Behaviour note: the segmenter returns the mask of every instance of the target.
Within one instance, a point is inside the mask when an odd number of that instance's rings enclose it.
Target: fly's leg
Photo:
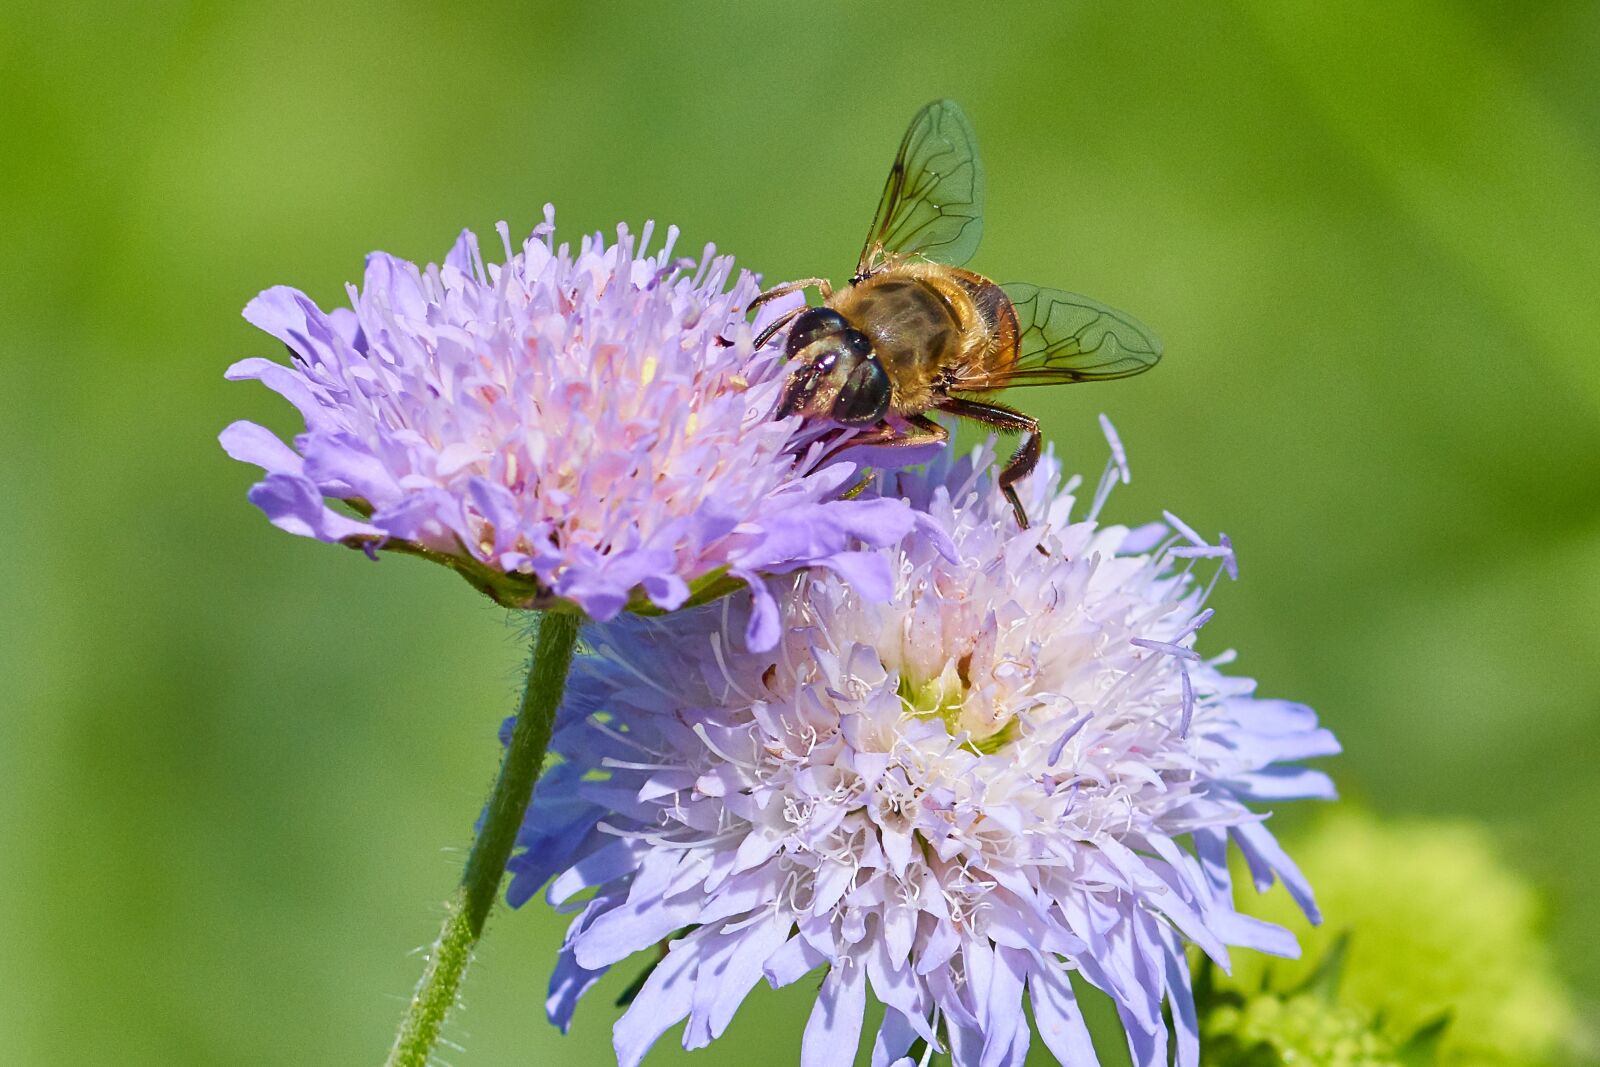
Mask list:
[[[838,446],[824,456],[822,462],[826,463],[847,450],[858,446],[877,447],[910,447],[943,443],[948,440],[949,430],[922,414],[907,418],[908,429],[901,431],[885,423],[881,423],[864,433],[858,435]],[[864,491],[871,481],[872,476],[869,472],[851,489],[845,494],[845,499],[854,498]]]
[[[939,410],[978,422],[1004,432],[1017,432],[1023,435],[1021,442],[1001,472],[998,479],[1000,487],[1013,509],[1020,528],[1027,529],[1030,523],[1013,485],[1033,470],[1040,456],[1042,443],[1038,421],[1030,416],[998,404],[946,397],[936,405]]]
[[[756,297],[746,308],[747,313],[770,301],[813,286],[818,289],[824,301],[831,299],[833,292],[832,284],[828,279],[816,277],[786,283],[765,291]]]
[[[777,332],[790,323],[807,308],[799,307],[784,313],[766,327],[754,340],[754,348],[758,350],[764,346]]]
[[[858,445],[873,447],[911,447],[944,443],[948,440],[949,432],[945,427],[923,415],[908,417],[909,428],[905,431],[899,431],[885,423],[881,423],[871,431],[857,436],[835,450],[830,457]],[[871,482],[873,476],[869,472],[850,490],[845,494],[845,499],[851,499],[860,495]]]
[[[824,456],[823,462],[829,461],[843,452],[859,447],[908,447],[941,443],[948,439],[949,431],[923,414],[907,418],[908,428],[902,431],[886,423],[881,423],[839,445]]]

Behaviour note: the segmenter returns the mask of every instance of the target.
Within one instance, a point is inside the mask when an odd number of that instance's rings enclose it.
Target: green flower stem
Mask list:
[[[448,911],[387,1061],[388,1067],[426,1067],[448,1013],[454,1007],[468,963],[498,894],[501,879],[542,767],[575,648],[581,617],[576,613],[547,612],[539,618],[525,690],[507,747],[459,888],[447,907]]]

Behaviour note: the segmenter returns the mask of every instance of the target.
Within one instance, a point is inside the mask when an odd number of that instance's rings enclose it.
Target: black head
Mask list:
[[[795,319],[785,345],[794,366],[777,415],[823,416],[848,426],[865,426],[878,422],[887,411],[892,391],[888,376],[873,351],[870,340],[830,307],[810,308]]]

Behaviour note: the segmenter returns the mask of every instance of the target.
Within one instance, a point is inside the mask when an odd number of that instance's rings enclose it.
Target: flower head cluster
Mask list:
[[[1370,1019],[1361,1012],[1329,1002],[1311,993],[1284,998],[1263,991],[1240,1002],[1223,1005],[1204,1020],[1209,1052],[1218,1062],[1240,1064],[1314,1064],[1318,1067],[1402,1067],[1405,1063],[1419,1061],[1405,1057],[1382,1034],[1375,1032]]]
[[[1306,706],[1252,697],[1253,682],[1229,676],[1193,649],[1209,587],[1194,571],[1206,557],[1231,570],[1231,548],[1208,542],[1176,519],[1134,530],[1097,523],[1099,507],[1123,460],[1112,435],[1116,459],[1086,515],[1073,518],[1075,479],[1063,486],[1053,457],[1021,488],[1034,528],[1020,532],[990,473],[990,453],[885,477],[879,490],[911,501],[955,546],[949,557],[921,537],[882,552],[895,578],[892,598],[872,603],[836,576],[814,573],[777,582],[782,638],[770,652],[737,652],[726,635],[744,609],[734,600],[659,622],[629,617],[589,631],[551,747],[564,759],[541,781],[512,866],[514,904],[548,884],[551,902],[577,909],[551,985],[549,1016],[565,1028],[578,998],[608,967],[658,943],[671,943],[614,1032],[619,1062],[632,1067],[665,1030],[686,1017],[686,1048],[718,1037],[758,979],[780,986],[827,968],[805,1035],[802,1064],[849,1063],[860,1037],[868,989],[887,1007],[872,1063],[892,1064],[921,1042],[949,1048],[957,1065],[1021,1065],[1030,1041],[1025,996],[1044,1042],[1063,1063],[1097,1062],[1068,975],[1074,971],[1115,1000],[1138,1065],[1166,1065],[1171,1010],[1179,1065],[1198,1064],[1198,1033],[1184,943],[1193,942],[1225,967],[1230,945],[1294,956],[1290,933],[1235,911],[1226,854],[1234,843],[1262,889],[1277,876],[1313,917],[1311,890],[1249,802],[1332,796],[1328,779],[1293,762],[1339,750]]]
[[[1313,965],[1339,938],[1348,937],[1337,994],[1342,1005],[1378,1019],[1394,1044],[1403,1045],[1413,1033],[1441,1019],[1450,1020],[1440,1043],[1439,1063],[1452,1067],[1486,1067],[1562,1060],[1579,1029],[1571,994],[1561,979],[1542,926],[1542,903],[1535,887],[1520,876],[1486,829],[1469,823],[1438,820],[1379,821],[1370,815],[1344,810],[1324,820],[1297,844],[1306,872],[1316,880],[1330,916],[1328,927],[1306,933],[1304,962],[1273,967],[1270,982],[1282,988],[1306,980]],[[1265,985],[1262,969],[1252,963],[1238,968],[1233,986],[1254,991]],[[1293,921],[1281,903],[1269,897],[1253,903],[1251,911],[1268,918]]]
[[[473,233],[464,232],[441,266],[413,264],[378,252],[368,258],[363,286],[350,288],[351,308],[325,312],[297,289],[274,287],[250,302],[244,316],[289,347],[291,364],[248,358],[229,369],[230,379],[258,379],[293,403],[306,424],[291,448],[258,424],[235,422],[221,436],[227,452],[268,472],[249,496],[277,526],[297,534],[364,547],[397,549],[440,559],[508,606],[543,607],[564,600],[603,620],[630,606],[669,610],[743,580],[756,590],[750,637],[758,645],[776,640],[776,611],[758,577],[816,565],[835,568],[869,594],[889,591],[884,559],[860,548],[896,542],[910,530],[914,516],[899,500],[840,500],[853,474],[851,463],[824,465],[824,449],[796,437],[798,419],[772,419],[785,372],[777,345],[755,350],[744,313],[758,286],[726,257],[674,258],[675,229],[653,254],[648,225],[638,243],[620,226],[615,243],[587,236],[576,250],[554,244],[552,212],[518,251],[501,225],[506,262],[486,266]],[[346,502],[356,516],[331,509],[328,499]]]

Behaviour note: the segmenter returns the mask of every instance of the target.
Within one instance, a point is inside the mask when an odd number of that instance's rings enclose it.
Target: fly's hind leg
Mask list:
[[[1020,527],[1027,530],[1029,522],[1014,485],[1034,469],[1040,456],[1042,443],[1038,421],[1030,416],[998,404],[946,397],[936,405],[939,410],[978,422],[1004,432],[1017,432],[1023,435],[1018,447],[1000,473],[998,480],[1000,488],[1012,507]]]

